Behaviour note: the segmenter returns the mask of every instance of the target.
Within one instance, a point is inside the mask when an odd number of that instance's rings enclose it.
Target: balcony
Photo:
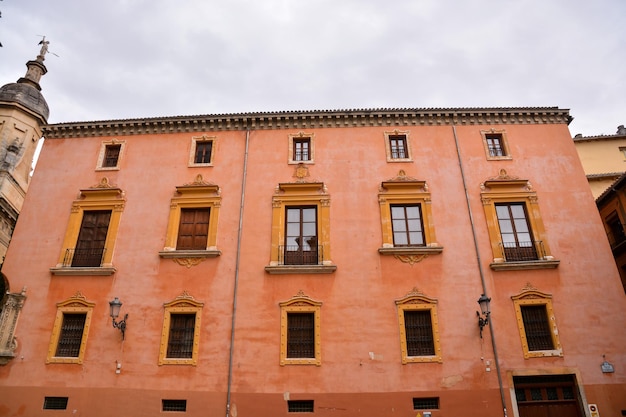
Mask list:
[[[115,272],[115,268],[111,265],[104,265],[103,260],[106,252],[106,248],[67,248],[65,252],[62,263],[49,270],[55,275],[111,275]]]
[[[318,273],[333,273],[336,269],[336,265],[324,264],[323,249],[325,248],[321,245],[315,246],[307,246],[304,248],[298,245],[280,245],[278,248],[278,265],[270,265],[265,267],[266,272],[273,274]]]
[[[549,269],[556,268],[560,262],[552,257],[547,255],[542,241],[528,241],[524,242],[499,242],[500,258],[496,258],[490,265],[491,269],[496,270],[511,270],[534,269]]]

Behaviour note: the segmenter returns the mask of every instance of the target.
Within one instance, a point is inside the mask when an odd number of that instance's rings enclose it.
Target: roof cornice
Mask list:
[[[571,120],[568,109],[560,109],[556,107],[545,107],[541,108],[456,108],[396,109],[369,109],[314,111],[291,111],[166,117],[63,123],[44,126],[44,136],[48,139],[99,136],[116,136],[194,132],[249,130],[330,128],[350,127],[444,125],[507,124],[568,124]]]

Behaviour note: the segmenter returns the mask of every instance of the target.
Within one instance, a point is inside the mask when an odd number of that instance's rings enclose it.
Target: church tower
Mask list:
[[[26,63],[27,69],[25,76],[12,83],[7,84],[0,87],[0,266],[3,261],[19,214],[29,185],[32,162],[37,145],[42,135],[42,126],[46,124],[49,114],[49,108],[42,94],[39,82],[41,78],[47,71],[44,61],[49,42],[44,39],[40,42],[42,46],[39,54],[35,60],[31,60]],[[1,288],[7,283],[0,283],[1,294],[6,292],[9,288]]]

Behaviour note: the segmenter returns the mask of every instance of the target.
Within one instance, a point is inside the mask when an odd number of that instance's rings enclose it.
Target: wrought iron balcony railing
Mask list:
[[[89,248],[85,249],[77,248],[68,248],[65,253],[63,263],[63,267],[101,267],[106,248]]]
[[[287,245],[283,246],[279,246],[279,265],[321,265],[323,258],[323,246],[314,246],[304,250],[301,246],[295,245]]]
[[[501,242],[500,247],[502,252],[502,256],[506,262],[511,262],[530,261],[544,259],[546,254],[543,243],[542,241],[529,241],[525,242]]]

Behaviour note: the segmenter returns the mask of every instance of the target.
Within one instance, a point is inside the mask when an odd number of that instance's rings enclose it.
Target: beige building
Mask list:
[[[592,191],[594,198],[597,198],[623,174],[626,170],[626,128],[621,124],[614,135],[583,136],[579,134],[573,138],[574,142]]]

